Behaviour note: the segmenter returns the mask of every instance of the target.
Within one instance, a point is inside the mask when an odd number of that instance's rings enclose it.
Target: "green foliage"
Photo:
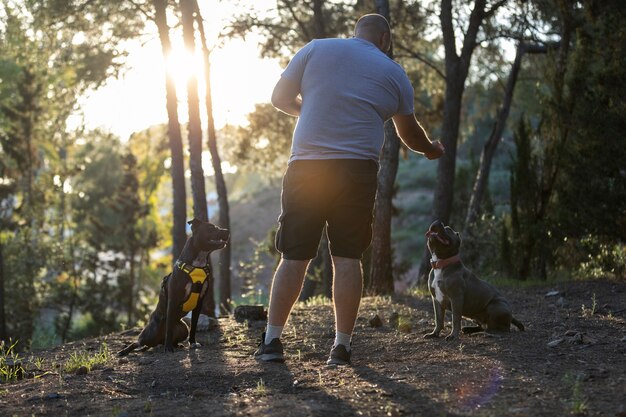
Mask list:
[[[272,58],[281,58],[294,53],[308,42],[314,39],[346,35],[350,33],[355,22],[353,13],[348,12],[354,9],[354,1],[314,2],[320,5],[318,10],[312,2],[295,2],[283,0],[278,0],[276,6],[276,13],[269,13],[253,6],[248,2],[237,2],[245,12],[234,19],[230,26],[227,36],[234,37],[245,37],[248,33],[253,31],[261,36],[260,52],[262,56]]]
[[[588,405],[588,401],[584,394],[584,388],[583,384],[584,374],[580,373],[574,373],[571,371],[567,371],[563,378],[563,383],[572,391],[570,396],[562,401],[569,407],[571,413],[578,415],[583,414],[587,411]]]
[[[617,240],[626,242],[626,183],[624,133],[626,129],[626,86],[624,82],[626,75],[626,31],[623,24],[626,14],[623,3],[618,1],[586,2],[586,9],[580,26],[577,31],[577,47],[570,59],[571,70],[567,84],[570,94],[578,98],[568,118],[570,138],[562,153],[563,166],[558,183],[559,222],[566,231],[569,238],[583,239],[589,234],[604,239],[606,243]]]
[[[77,221],[72,205],[80,199],[72,184],[90,165],[88,154],[83,161],[76,158],[75,145],[90,138],[88,133],[68,131],[66,123],[80,97],[90,88],[97,88],[109,77],[118,73],[125,53],[120,46],[121,42],[138,34],[144,23],[143,16],[138,15],[136,5],[125,2],[54,0],[37,1],[30,0],[23,2],[5,1],[0,4],[0,123],[0,221],[2,229],[3,262],[5,297],[0,303],[11,307],[5,308],[9,334],[27,341],[33,336],[34,322],[40,314],[56,317],[59,333],[64,339],[79,305],[79,287],[88,275],[86,265],[94,265],[94,247],[89,244],[101,241]],[[126,194],[116,201],[118,210],[138,210],[131,195],[136,188],[132,156],[127,153],[123,166]],[[108,189],[110,168],[102,165],[99,188]],[[55,339],[55,335],[36,333],[36,345]],[[111,244],[123,242],[118,232],[109,237]]]
[[[24,370],[20,363],[22,359],[17,352],[16,346],[18,342],[13,342],[10,338],[7,344],[5,341],[0,341],[0,382],[10,382],[18,379],[24,374]]]
[[[223,141],[229,143],[225,156],[230,161],[246,171],[262,174],[267,177],[276,177],[285,170],[289,156],[289,152],[293,130],[295,126],[296,118],[287,115],[278,111],[270,104],[257,104],[254,111],[248,115],[249,125],[242,127],[227,126],[220,133],[224,136]]]
[[[75,351],[71,353],[69,358],[65,363],[63,367],[64,371],[69,373],[74,372],[84,366],[89,372],[93,368],[107,363],[112,360],[112,355],[106,343],[102,343],[98,351],[94,354],[84,351]]]

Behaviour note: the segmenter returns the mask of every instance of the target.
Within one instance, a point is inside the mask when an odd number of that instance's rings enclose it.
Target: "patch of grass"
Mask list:
[[[590,307],[586,307],[586,304],[582,304],[581,308],[583,317],[589,317],[593,316],[596,312],[597,308],[597,300],[595,292],[592,294],[591,305]]]
[[[568,371],[563,378],[564,384],[571,386],[572,393],[570,398],[562,401],[569,407],[571,413],[579,415],[585,413],[588,407],[586,398],[583,389],[583,374],[579,373],[574,374]]]
[[[268,395],[267,394],[267,388],[265,383],[263,379],[261,378],[257,383],[256,387],[256,391],[257,395],[262,396]]]
[[[17,353],[15,348],[18,342],[13,342],[10,339],[8,343],[0,342],[0,381],[5,382],[10,382],[18,379],[24,374],[24,370],[21,364],[21,358]]]
[[[397,330],[402,333],[410,333],[412,329],[412,321],[410,316],[402,314],[398,316],[398,321]]]
[[[331,299],[330,299],[324,295],[320,294],[312,297],[302,303],[306,306],[308,307],[315,306],[331,305]]]
[[[417,298],[430,298],[431,296],[430,292],[427,286],[418,286],[412,287],[408,289],[407,288],[406,295]]]
[[[63,368],[64,371],[68,373],[74,372],[78,369],[84,366],[89,372],[94,366],[102,365],[110,361],[112,358],[111,352],[110,352],[106,343],[102,343],[98,352],[94,354],[91,354],[87,352],[73,352],[70,357],[66,362]]]

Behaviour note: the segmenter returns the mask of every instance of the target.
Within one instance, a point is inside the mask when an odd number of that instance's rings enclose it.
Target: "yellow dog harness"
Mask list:
[[[192,282],[191,292],[182,307],[182,311],[186,313],[196,308],[202,289],[204,283],[209,275],[210,270],[208,265],[203,268],[195,267],[191,265],[177,261],[176,266],[182,271],[186,273]]]

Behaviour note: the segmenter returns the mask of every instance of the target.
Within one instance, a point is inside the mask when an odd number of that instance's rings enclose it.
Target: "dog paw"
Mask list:
[[[434,332],[423,335],[425,336],[422,337],[426,339],[433,338],[438,338],[439,336],[439,334]]]
[[[202,346],[201,344],[197,342],[192,342],[194,343],[190,343],[190,349],[196,349],[201,347]]]
[[[164,347],[164,351],[168,353],[173,353],[174,351],[174,346],[170,345],[165,345]]]

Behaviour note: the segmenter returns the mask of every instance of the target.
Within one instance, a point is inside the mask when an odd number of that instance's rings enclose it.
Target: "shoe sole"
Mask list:
[[[284,362],[284,355],[280,353],[272,353],[270,354],[265,354],[257,355],[255,359],[267,362]]]
[[[327,361],[327,365],[330,366],[340,366],[351,365],[351,363],[350,362],[339,359],[330,359]]]

